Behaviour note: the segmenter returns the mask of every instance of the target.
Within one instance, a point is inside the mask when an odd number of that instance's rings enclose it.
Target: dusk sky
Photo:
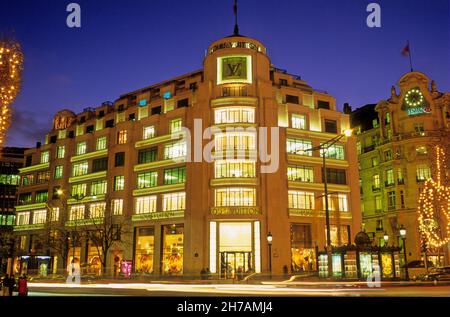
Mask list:
[[[6,145],[31,147],[41,140],[51,127],[51,121],[56,111],[67,108],[79,113],[83,108],[97,106],[106,101],[113,101],[123,94],[201,68],[205,50],[211,42],[232,33],[234,24],[232,0],[113,0],[80,0],[76,1],[50,0],[29,1],[23,0],[0,0],[0,35],[13,35],[22,44],[25,56],[22,91],[13,105],[14,114]],[[258,39],[266,46],[272,63],[277,67],[300,76],[315,89],[325,90],[334,96],[341,110],[343,102],[349,102],[354,109],[368,103],[375,103],[390,96],[390,87],[409,69],[409,59],[401,55],[402,48],[410,41],[414,68],[435,80],[439,91],[450,91],[450,6],[448,0],[389,0],[385,1],[341,0],[287,1],[239,0],[239,25],[241,34]],[[71,1],[81,4],[81,29],[73,29],[66,27],[66,7]],[[381,5],[381,28],[368,28],[366,6],[373,1]]]

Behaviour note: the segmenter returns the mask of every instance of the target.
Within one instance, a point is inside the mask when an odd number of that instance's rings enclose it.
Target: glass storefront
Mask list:
[[[381,254],[382,270],[382,277],[387,278],[393,278],[394,276],[394,272],[393,257],[391,253],[383,253]]]
[[[310,224],[291,224],[291,266],[292,272],[310,271],[315,270],[316,264],[316,257],[314,248],[312,247],[311,226]]]
[[[359,255],[360,264],[361,276],[362,278],[366,278],[370,275],[372,274],[372,256],[370,253],[362,252]]]
[[[70,264],[74,258],[76,262],[80,263],[81,255],[81,247],[76,247],[74,248],[70,247],[68,251],[67,264],[67,266],[70,265]]]
[[[135,247],[135,272],[140,273],[144,273],[149,274],[153,273],[154,267],[154,227],[145,227],[141,228],[136,228]]]
[[[100,257],[102,256],[102,248],[100,247],[95,246],[93,243],[89,242],[88,244],[87,253],[87,260],[86,273],[91,274],[99,275],[101,274],[102,266]]]
[[[162,257],[162,272],[165,274],[178,275],[183,273],[183,253],[184,231],[184,226],[181,224],[177,225],[167,225],[162,227],[163,240]]]

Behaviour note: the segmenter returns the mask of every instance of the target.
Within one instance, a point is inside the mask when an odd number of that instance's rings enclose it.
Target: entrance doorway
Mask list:
[[[245,274],[252,270],[252,252],[220,252],[220,268],[221,278],[233,278],[231,279],[237,278],[241,279]]]

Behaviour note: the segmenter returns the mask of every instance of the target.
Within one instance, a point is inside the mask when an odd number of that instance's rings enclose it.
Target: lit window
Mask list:
[[[177,192],[179,193],[175,193],[165,194],[163,196],[163,211],[171,211],[184,210],[185,208],[185,200],[186,196],[185,192]]]
[[[88,161],[84,162],[73,164],[72,171],[72,176],[79,176],[88,174]]]
[[[18,212],[17,215],[16,222],[17,220],[17,225],[27,225],[29,224],[30,216],[30,212]]]
[[[33,218],[32,223],[35,224],[42,224],[46,222],[47,211],[45,209],[43,210],[37,210],[33,212]]]
[[[215,135],[215,148],[217,151],[230,150],[252,150],[256,149],[256,134],[251,132],[230,132],[226,133],[219,133]]]
[[[117,191],[124,190],[124,184],[125,184],[124,180],[124,176],[122,175],[118,176],[115,176],[114,179],[114,191]]]
[[[313,192],[295,191],[290,190],[289,192],[288,190],[288,208],[295,209],[309,210],[313,210],[314,209],[315,197]]]
[[[222,108],[215,110],[215,124],[230,123],[255,123],[255,108],[239,107],[230,107],[228,108]]]
[[[228,206],[256,206],[256,190],[253,188],[223,188],[215,190],[215,207]]]
[[[396,193],[395,191],[391,191],[387,193],[388,203],[388,209],[395,209],[396,205]]]
[[[170,121],[170,133],[173,133],[181,131],[182,125],[182,120],[181,118],[177,118]]]
[[[81,155],[86,153],[87,149],[87,143],[85,141],[77,143],[76,150],[76,155]]]
[[[97,151],[106,149],[107,147],[107,138],[105,137],[99,137],[101,138],[97,138],[96,143],[96,149]]]
[[[419,146],[417,146],[416,149],[416,153],[419,155],[425,155],[429,152],[427,152],[427,147],[423,145]]]
[[[48,199],[48,192],[49,191],[46,190],[42,191],[36,192],[35,198],[35,202],[38,203],[46,202]]]
[[[57,146],[57,152],[56,150],[57,156],[55,156],[59,159],[60,158],[64,158],[65,154],[65,146]]]
[[[105,180],[101,180],[99,181],[95,181],[91,183],[91,195],[93,196],[106,194],[107,190],[107,181]]]
[[[140,173],[137,177],[137,187],[138,189],[154,187],[157,186],[157,172],[155,171],[151,171],[153,172]]]
[[[42,152],[41,155],[41,163],[48,163],[49,161],[49,151],[44,151],[46,152]]]
[[[429,166],[424,164],[419,164],[421,165],[417,165],[416,170],[416,177],[418,181],[424,181],[429,178],[431,178],[431,171]]]
[[[183,166],[181,167],[173,168],[164,170],[164,183],[165,185],[172,184],[184,183],[186,180],[186,168],[187,167]]]
[[[122,215],[123,211],[123,199],[113,199],[111,202],[111,207],[113,215]]]
[[[187,150],[187,146],[185,141],[181,141],[173,143],[165,144],[164,149],[164,159],[172,159],[181,157],[186,155]]]
[[[373,174],[373,181],[372,183],[373,189],[379,189],[380,187],[380,176],[379,174],[375,174],[374,176]]]
[[[51,208],[50,211],[50,221],[58,221],[59,219],[60,208],[58,207],[54,207],[56,208]]]
[[[117,143],[119,144],[123,144],[127,143],[127,130],[122,130],[118,132],[118,139]]]
[[[340,211],[345,212],[349,211],[348,206],[348,202],[347,195],[342,193],[337,193],[339,194],[329,194],[328,197],[328,209],[331,211],[336,211],[336,210]],[[325,196],[324,194],[322,200],[323,204],[323,208],[325,211]]]
[[[374,198],[375,210],[379,211],[382,210],[382,203],[381,196],[375,196]]]
[[[155,128],[153,125],[151,126],[144,127],[143,132],[143,138],[144,140],[154,138],[155,136]]]
[[[54,179],[58,179],[62,178],[63,174],[63,166],[59,165],[60,166],[55,166]]]
[[[372,167],[378,166],[379,164],[379,157],[372,157],[371,161],[372,163]]]
[[[72,186],[71,196],[76,197],[82,197],[86,196],[87,190],[87,184],[85,183],[81,184],[77,184]]]
[[[102,203],[94,203],[89,206],[89,217],[92,219],[99,218],[103,218],[105,214],[106,204],[105,202],[100,202]]]
[[[222,178],[243,177],[255,177],[255,161],[239,160],[217,160],[213,163],[215,163],[215,178]]]
[[[292,114],[291,119],[291,124],[292,128],[297,129],[303,129],[303,131],[306,127],[306,116],[304,115],[296,114]]]
[[[286,142],[287,151],[288,153],[301,155],[308,156],[312,156],[312,151],[309,150],[312,148],[312,142],[307,140],[294,139],[288,138]]]
[[[307,166],[289,166],[287,170],[287,174],[288,180],[292,181],[309,182],[314,182],[314,172],[313,167]]]
[[[343,160],[345,156],[344,153],[344,146],[342,145],[337,145],[335,144],[326,149],[322,149],[320,152],[321,157],[322,157],[324,152],[326,153],[326,158],[330,158]]]
[[[69,220],[74,221],[72,220],[77,220],[84,219],[85,215],[85,205],[75,205],[70,207]]]
[[[149,213],[156,212],[156,210],[157,196],[144,196],[142,197],[138,197],[136,200],[136,204],[135,213],[138,214],[144,214]]]

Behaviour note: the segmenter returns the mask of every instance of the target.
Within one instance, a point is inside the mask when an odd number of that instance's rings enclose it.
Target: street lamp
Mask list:
[[[271,250],[272,245],[273,237],[270,231],[269,232],[267,236],[267,240],[269,249],[269,267],[270,277],[272,280],[272,248]]]
[[[327,246],[326,247],[327,253],[328,273],[328,277],[331,278],[333,273],[332,268],[332,254],[331,235],[329,215],[328,188],[327,178],[326,155],[327,150],[345,136],[350,137],[353,131],[350,129],[346,129],[340,134],[333,138],[318,146],[307,149],[301,150],[301,152],[312,151],[322,151],[322,171],[324,187],[325,205],[326,229]]]
[[[384,241],[384,245],[387,247],[388,242],[389,238],[389,236],[385,230],[385,232],[383,237]]]
[[[405,279],[408,280],[409,280],[408,264],[407,259],[406,242],[406,229],[402,224],[399,231],[403,242],[404,259],[405,263]]]

